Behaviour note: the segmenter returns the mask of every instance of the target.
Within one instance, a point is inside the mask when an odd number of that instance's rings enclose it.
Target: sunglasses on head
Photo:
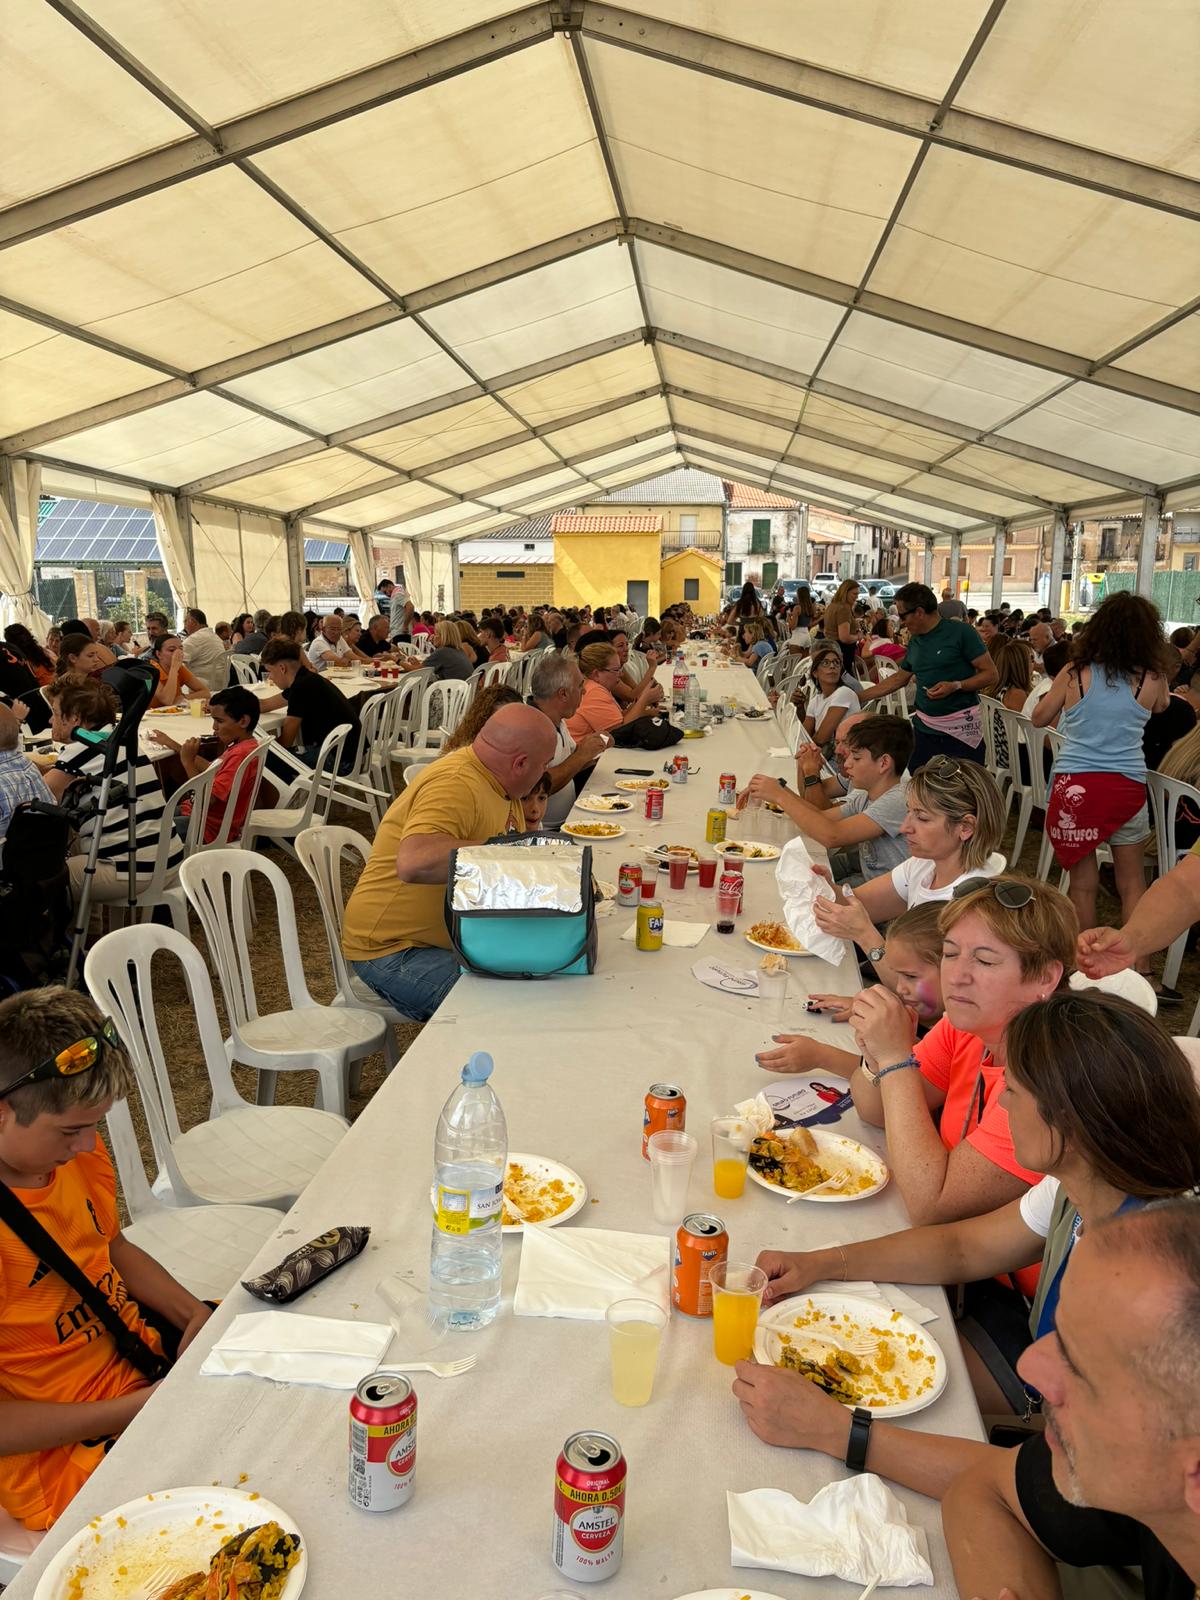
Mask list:
[[[1033,892],[1029,885],[1002,879],[993,879],[977,876],[963,881],[952,890],[952,899],[960,899],[982,890],[990,890],[997,901],[1007,909],[1015,911],[1028,906],[1034,898]]]
[[[79,1039],[38,1064],[0,1090],[0,1099],[15,1090],[33,1083],[51,1081],[60,1077],[74,1077],[94,1067],[106,1045],[113,1048],[120,1048],[120,1038],[112,1021],[106,1018],[97,1032]]]

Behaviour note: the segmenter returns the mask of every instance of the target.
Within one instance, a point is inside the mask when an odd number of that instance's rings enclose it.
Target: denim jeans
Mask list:
[[[433,1015],[460,976],[459,959],[453,951],[437,947],[414,947],[369,960],[351,962],[355,973],[383,998],[405,1015],[417,1022],[426,1022]]]
[[[982,739],[976,747],[969,746],[947,735],[936,732],[915,715],[910,723],[914,736],[914,748],[908,764],[908,772],[913,773],[937,755],[944,755],[959,761],[970,761],[981,765],[985,765],[985,745]]]

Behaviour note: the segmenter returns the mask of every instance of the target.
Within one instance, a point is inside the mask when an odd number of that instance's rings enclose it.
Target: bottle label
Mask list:
[[[434,1217],[437,1228],[444,1233],[460,1236],[484,1229],[500,1216],[503,1186],[501,1181],[494,1186],[472,1190],[435,1186],[434,1203]]]

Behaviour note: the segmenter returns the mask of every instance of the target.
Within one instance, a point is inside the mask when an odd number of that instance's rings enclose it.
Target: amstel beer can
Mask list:
[[[623,1546],[623,1530],[627,1468],[620,1445],[614,1438],[594,1430],[572,1434],[566,1441],[556,1463],[551,1556],[555,1567],[564,1578],[575,1583],[605,1580],[620,1568]]]
[[[707,811],[705,834],[705,838],[708,843],[715,844],[725,842],[728,818],[726,811],[718,806]]]
[[[685,1216],[676,1234],[672,1282],[672,1300],[674,1307],[686,1315],[709,1318],[712,1314],[712,1290],[708,1274],[713,1264],[727,1259],[729,1242],[726,1228],[722,1220],[711,1214],[694,1213]]]
[[[643,875],[640,863],[627,863],[621,863],[618,874],[618,903],[625,906],[635,906],[640,899]]]
[[[661,902],[656,899],[643,899],[637,909],[635,942],[637,949],[644,951],[661,951],[663,944],[663,910]]]
[[[651,1085],[645,1097],[642,1138],[642,1158],[648,1160],[648,1140],[652,1134],[662,1131],[684,1131],[686,1121],[686,1100],[682,1090],[674,1085],[661,1083]]]
[[[724,772],[719,775],[718,800],[722,806],[729,806],[735,804],[737,796],[737,787],[736,774],[729,772]]]
[[[402,1374],[376,1370],[360,1381],[350,1403],[349,1436],[349,1497],[352,1505],[373,1512],[397,1509],[412,1497],[415,1481],[417,1398],[409,1380]]]

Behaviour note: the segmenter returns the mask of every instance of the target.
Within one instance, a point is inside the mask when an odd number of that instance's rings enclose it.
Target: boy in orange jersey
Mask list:
[[[162,1368],[191,1341],[211,1312],[147,1254],[122,1236],[117,1218],[114,1166],[96,1132],[115,1099],[126,1096],[133,1084],[133,1072],[113,1027],[88,997],[63,988],[45,988],[14,995],[0,1004],[0,1181],[11,1194],[0,1196],[6,1210],[19,1201],[98,1290],[127,1329],[148,1349],[143,1364],[163,1356]],[[147,1375],[117,1349],[116,1338],[76,1290],[17,1235],[10,1221],[0,1218],[0,1507],[33,1530],[49,1527],[156,1387]]]

